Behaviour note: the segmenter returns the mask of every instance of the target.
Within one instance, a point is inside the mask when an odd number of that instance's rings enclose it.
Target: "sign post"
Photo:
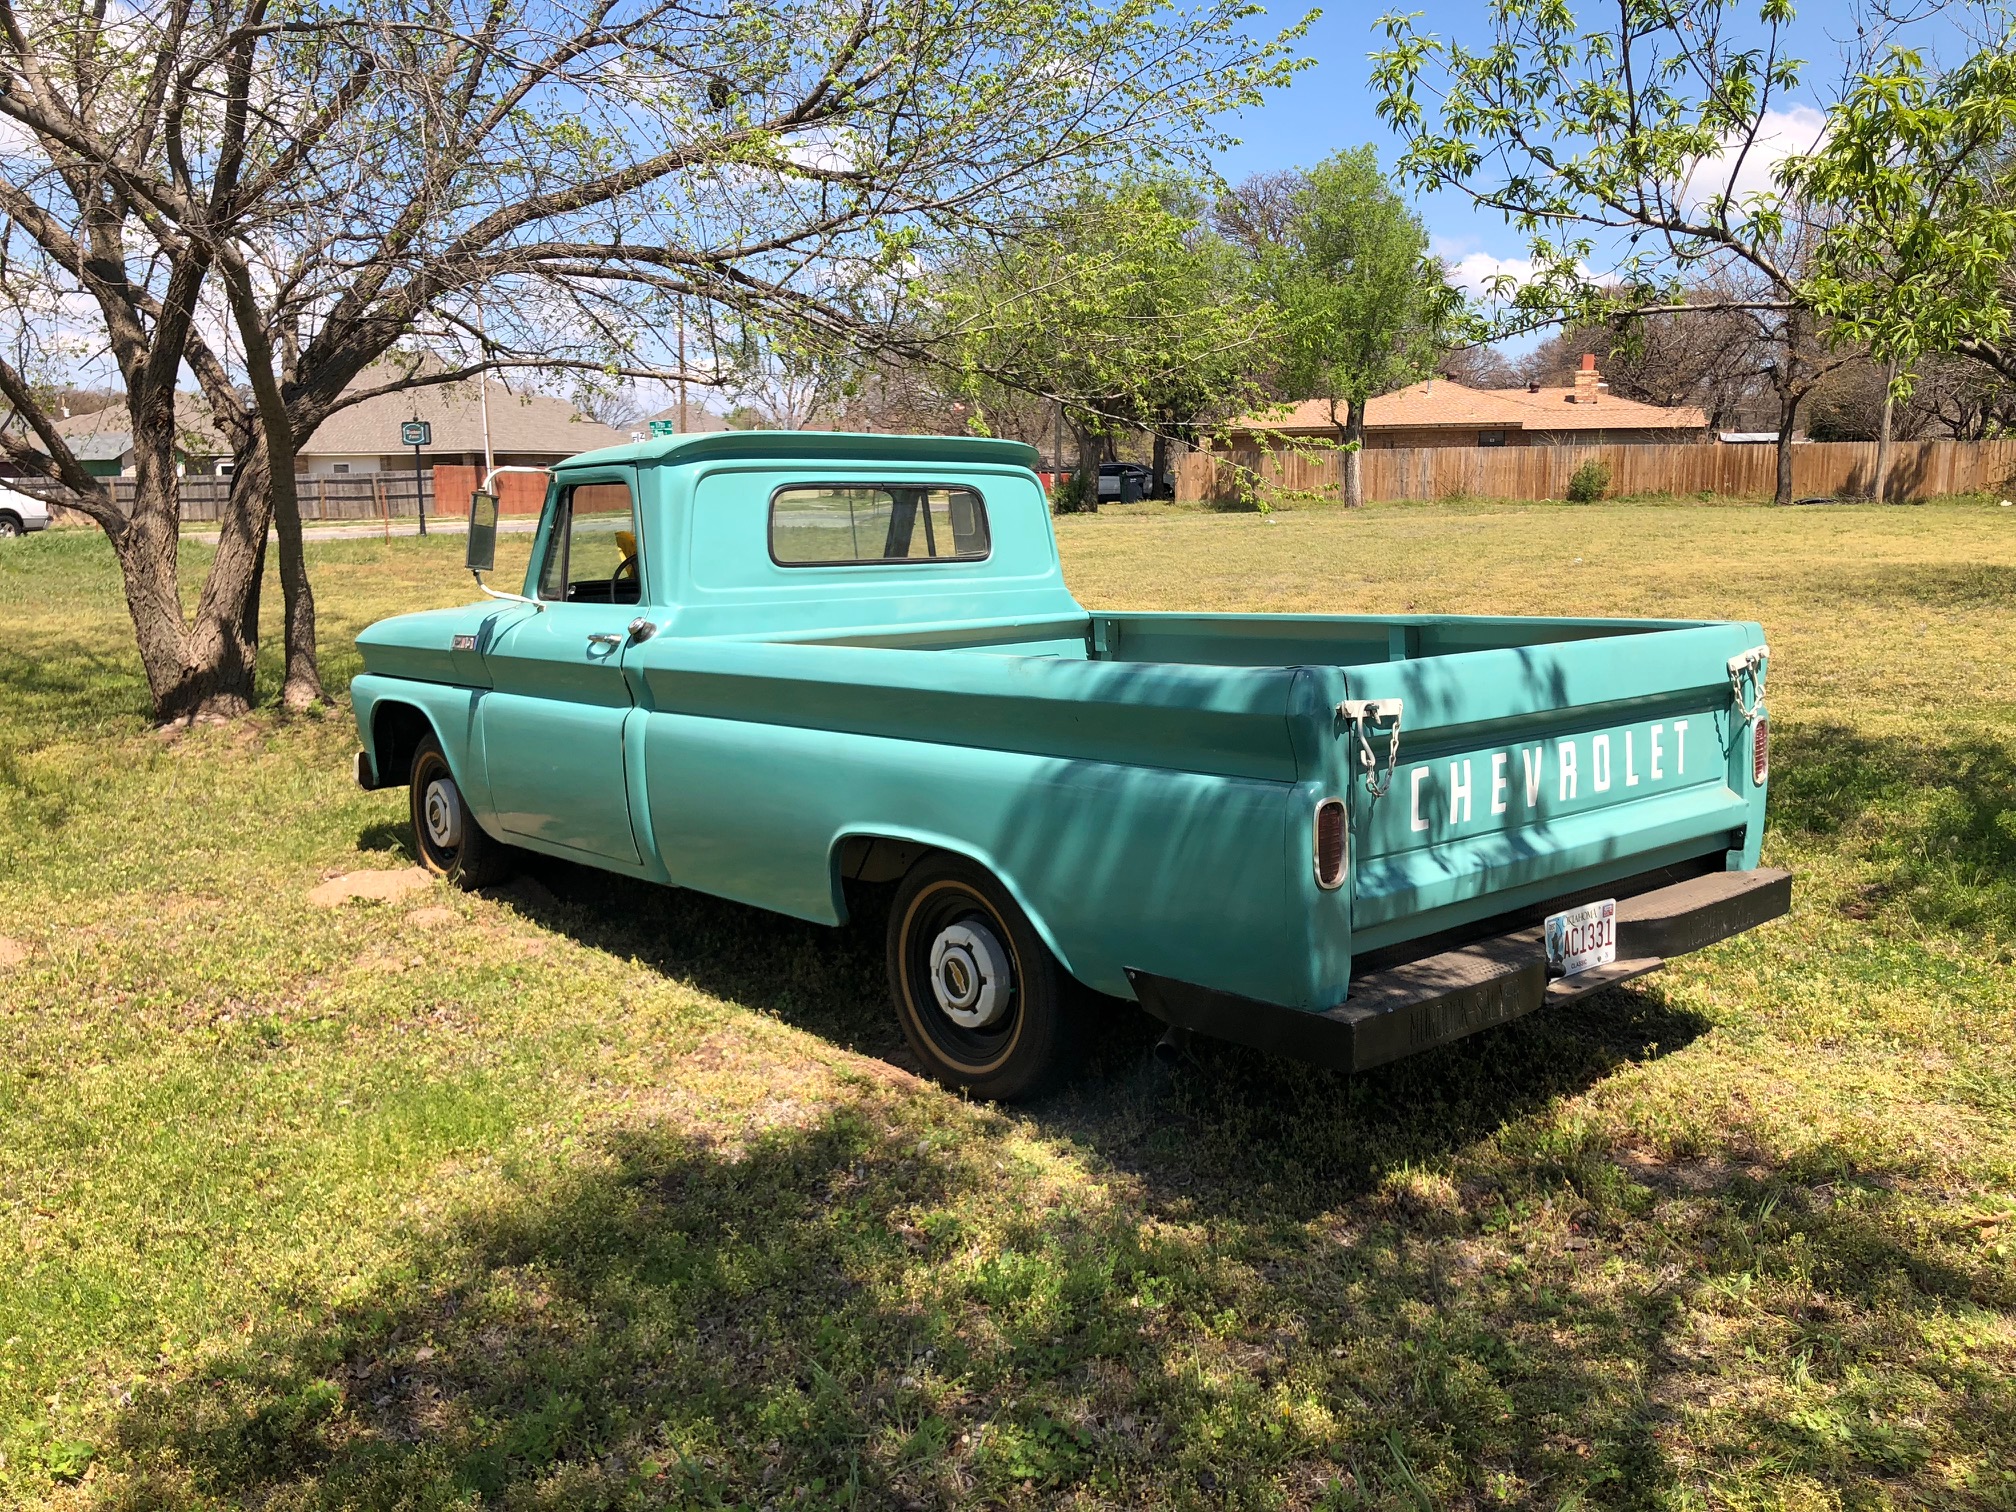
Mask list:
[[[421,453],[423,448],[431,444],[431,424],[416,417],[401,424],[401,444],[413,446],[415,457],[416,507],[419,535],[424,537],[427,533],[425,513],[425,494]]]

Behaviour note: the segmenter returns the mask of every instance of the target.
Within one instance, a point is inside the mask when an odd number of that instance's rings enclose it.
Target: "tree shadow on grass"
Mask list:
[[[876,1088],[738,1148],[637,1124],[516,1175],[491,1199],[420,1235],[361,1299],[300,1302],[290,1324],[136,1391],[91,1489],[106,1507],[710,1506],[872,1508],[1080,1504],[1191,1507],[1308,1505],[1341,1480],[1338,1504],[1405,1508],[1475,1502],[1497,1472],[1542,1506],[1580,1492],[1595,1506],[1664,1505],[1686,1474],[1669,1445],[1677,1405],[1708,1394],[1733,1360],[1701,1358],[1687,1322],[1697,1288],[1742,1290],[1735,1318],[1787,1312],[1814,1383],[1800,1402],[1761,1399],[1732,1421],[1695,1426],[1693,1452],[1749,1464],[1762,1444],[1780,1469],[1850,1493],[1878,1474],[1905,1491],[1937,1465],[1945,1427],[1867,1399],[1870,1350],[1901,1353],[1876,1305],[1924,1315],[1960,1302],[2010,1306],[1982,1274],[1926,1253],[1862,1197],[1883,1195],[1867,1177],[1805,1186],[1732,1164],[1655,1172],[1605,1198],[1606,1157],[1570,1154],[1553,1190],[1574,1206],[1579,1255],[1544,1230],[1484,1267],[1463,1260],[1479,1222],[1435,1205],[1363,1201],[1322,1235],[1274,1222],[1148,1223],[1122,1192],[1057,1193],[1050,1173],[997,1160],[998,1118]],[[1928,1335],[1923,1368],[1969,1405],[1981,1443],[2016,1443],[2016,1386],[1950,1356]],[[1776,1281],[1802,1267],[1825,1276],[1784,1309]],[[1635,1224],[1632,1210],[1671,1199],[1659,1225]],[[1662,1271],[1641,1250],[1652,1239],[1679,1263]]]
[[[1081,1145],[1143,1184],[1151,1202],[1208,1212],[1299,1221],[1376,1187],[1393,1169],[1430,1163],[1628,1065],[1682,1048],[1708,1029],[1705,1018],[1671,1004],[1656,986],[1605,991],[1376,1070],[1349,1077],[1237,1046],[1199,1041],[1177,1066],[1163,1066],[1150,1052],[1162,1027],[1135,1006],[1087,993],[1077,1006],[1096,1020],[1084,1063],[1061,1092],[1017,1110],[1047,1132]],[[837,1045],[915,1070],[889,1004],[883,953],[887,897],[875,889],[857,896],[853,922],[837,931],[696,893],[658,887],[563,863],[541,861],[533,867],[539,886],[503,892],[513,905],[544,926],[809,1031]]]

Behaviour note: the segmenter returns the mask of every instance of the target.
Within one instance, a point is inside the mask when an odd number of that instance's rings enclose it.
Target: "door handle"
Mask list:
[[[614,633],[591,633],[586,638],[591,645],[600,645],[614,648],[621,645],[625,638],[622,634]]]

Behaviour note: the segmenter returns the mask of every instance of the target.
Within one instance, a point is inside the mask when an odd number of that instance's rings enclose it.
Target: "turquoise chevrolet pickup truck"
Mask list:
[[[1068,1065],[1086,988],[1138,1003],[1177,1034],[1203,1033],[1358,1071],[1639,974],[1788,910],[1790,874],[1759,867],[1768,764],[1767,647],[1756,623],[1538,618],[1089,612],[1067,590],[1032,449],[1002,440],[731,432],[663,439],[584,454],[554,469],[521,592],[381,621],[358,637],[366,670],[352,684],[364,788],[408,786],[415,844],[425,866],[468,887],[498,882],[528,850],[839,926],[865,886],[892,886],[886,959],[895,1012],[915,1055],[941,1081],[1002,1100],[1032,1094]],[[468,548],[479,586],[494,557],[495,502],[478,494]]]

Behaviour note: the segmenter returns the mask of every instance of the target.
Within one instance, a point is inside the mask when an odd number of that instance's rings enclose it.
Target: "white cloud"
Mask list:
[[[1684,184],[1681,197],[1685,203],[1696,204],[1726,193],[1739,205],[1747,196],[1775,192],[1775,171],[1786,158],[1812,151],[1826,127],[1826,117],[1820,109],[1796,104],[1785,110],[1767,110],[1761,118],[1756,136],[1745,152],[1742,140],[1733,140],[1721,152],[1697,161]]]
[[[1517,257],[1505,258],[1481,251],[1472,251],[1458,258],[1451,258],[1444,252],[1448,277],[1451,283],[1473,296],[1481,298],[1491,294],[1491,281],[1501,276],[1509,276],[1517,283],[1523,283],[1533,277],[1534,265],[1531,259]]]

